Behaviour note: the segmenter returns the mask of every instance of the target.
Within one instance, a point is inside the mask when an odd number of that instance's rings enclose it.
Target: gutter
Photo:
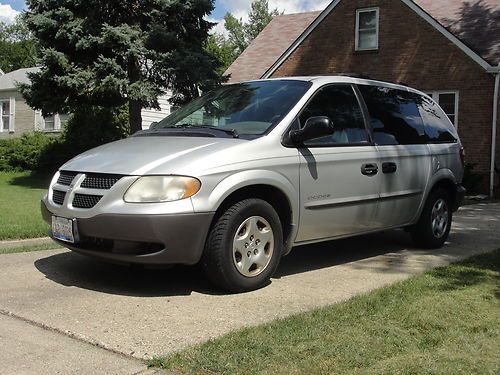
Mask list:
[[[487,72],[492,74],[496,74],[500,73],[500,62],[499,65],[495,67],[491,66],[486,69]]]
[[[487,70],[495,75],[495,81],[493,101],[493,113],[492,130],[491,153],[490,175],[490,179],[489,194],[492,199],[493,198],[494,186],[495,168],[496,146],[497,121],[498,115],[499,86],[500,86],[500,62],[497,67]]]

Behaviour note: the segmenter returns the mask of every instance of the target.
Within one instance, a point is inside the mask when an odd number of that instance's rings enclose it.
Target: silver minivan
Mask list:
[[[460,184],[463,176],[463,150],[456,130],[441,108],[427,95],[405,86],[346,76],[319,76],[261,80],[223,86],[198,98],[151,127],[123,140],[104,145],[81,154],[63,165],[53,178],[48,192],[42,201],[43,217],[51,226],[50,235],[58,243],[79,253],[110,261],[128,264],[201,264],[209,279],[218,286],[233,292],[253,290],[267,284],[281,260],[295,246],[404,227],[420,247],[433,248],[441,247],[448,237],[453,213],[462,201],[465,191]]]

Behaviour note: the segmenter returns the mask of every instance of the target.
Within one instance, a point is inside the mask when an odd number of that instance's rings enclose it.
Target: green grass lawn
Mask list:
[[[40,200],[47,189],[50,182],[49,178],[45,178],[35,177],[26,172],[0,172],[0,240],[29,238],[42,237],[47,236],[48,227],[42,219],[40,211]]]
[[[462,263],[440,268],[383,289],[332,306],[282,319],[259,327],[244,329],[192,348],[169,357],[153,359],[149,364],[189,374],[441,374],[500,374],[500,250],[492,253],[472,258]]]
[[[7,254],[38,251],[46,250],[61,249],[62,247],[57,244],[53,242],[50,243],[46,243],[31,245],[24,245],[12,247],[0,247],[0,254]]]

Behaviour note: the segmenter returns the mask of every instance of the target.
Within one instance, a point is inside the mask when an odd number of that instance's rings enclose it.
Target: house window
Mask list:
[[[44,117],[44,130],[49,131],[53,131],[55,128],[55,117],[53,114],[52,116]]]
[[[59,131],[61,130],[61,120],[59,114],[54,114],[54,115],[43,117],[43,130],[48,132]]]
[[[356,24],[355,47],[355,51],[374,50],[378,49],[379,27],[379,8],[366,8],[356,10]]]
[[[457,129],[458,123],[458,113],[459,93],[456,91],[436,91],[432,92],[427,92],[428,95],[433,98],[433,100],[437,102],[454,125]]]
[[[10,101],[8,100],[3,100],[1,101],[0,102],[0,132],[8,132],[10,128]]]

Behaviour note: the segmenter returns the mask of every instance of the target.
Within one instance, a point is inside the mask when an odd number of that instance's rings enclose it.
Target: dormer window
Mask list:
[[[379,8],[365,8],[356,10],[356,24],[355,47],[355,51],[378,50],[379,28]]]

